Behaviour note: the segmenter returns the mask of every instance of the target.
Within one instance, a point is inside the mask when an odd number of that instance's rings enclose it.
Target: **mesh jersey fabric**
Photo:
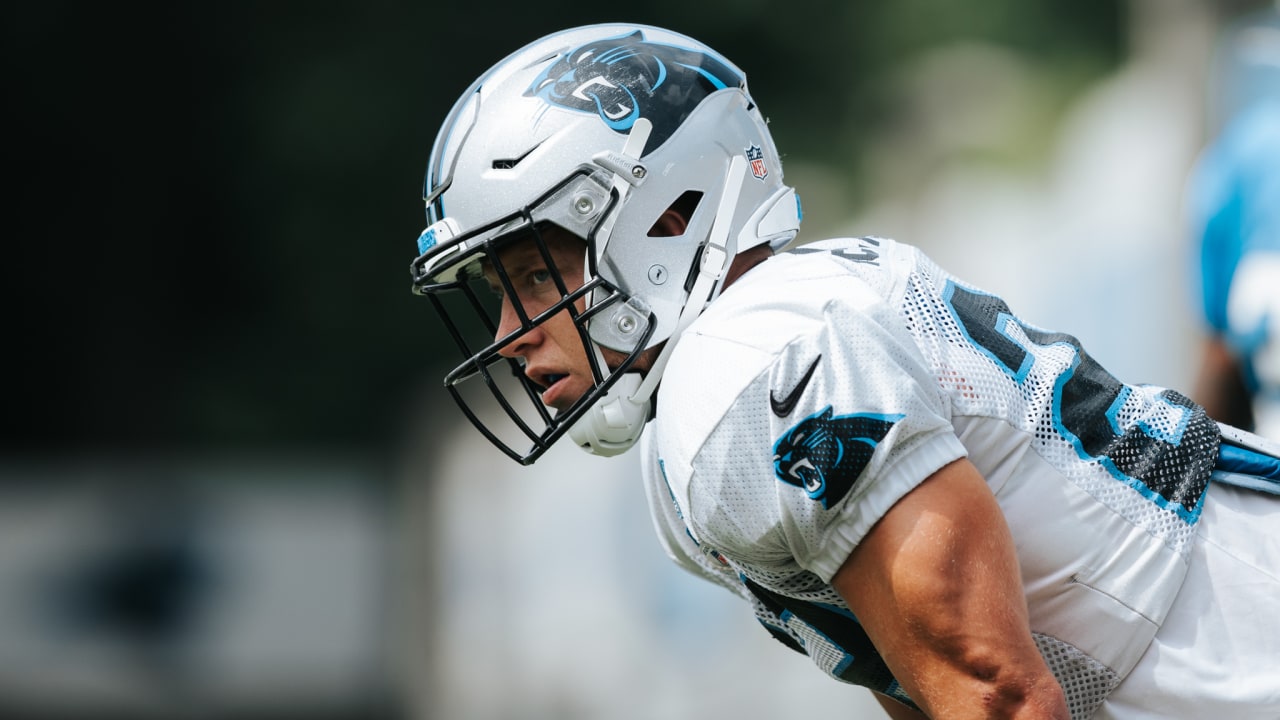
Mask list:
[[[1123,384],[1103,370],[1070,336],[1048,332],[1019,320],[1001,299],[951,277],[917,249],[882,237],[814,242],[768,260],[739,279],[682,336],[663,377],[655,418],[643,437],[642,461],[656,527],[669,554],[687,569],[730,588],[753,604],[759,620],[784,643],[805,651],[827,674],[907,700],[829,581],[851,550],[896,501],[942,466],[965,455],[983,472],[1014,533],[1036,643],[1067,693],[1073,717],[1087,718],[1136,663],[1159,627],[1183,580],[1189,548],[1217,451],[1218,427],[1187,399],[1164,388]]]

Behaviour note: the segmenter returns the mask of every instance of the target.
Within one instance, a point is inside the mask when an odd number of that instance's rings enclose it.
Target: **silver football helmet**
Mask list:
[[[684,35],[650,26],[607,24],[581,27],[549,35],[508,56],[480,77],[455,104],[438,134],[427,170],[424,191],[428,227],[420,236],[412,270],[414,291],[430,297],[462,351],[463,359],[444,382],[470,420],[490,441],[519,462],[529,464],[566,432],[583,448],[600,455],[618,454],[633,445],[651,414],[651,398],[680,333],[720,291],[725,272],[736,253],[766,243],[778,249],[794,238],[801,214],[795,191],[783,184],[780,160],[765,122],[747,90],[744,73],[714,50]],[[571,315],[591,366],[594,386],[569,408],[555,413],[540,402],[541,383],[525,376],[520,358],[499,352],[559,312]],[[561,302],[533,316],[520,306],[498,254],[509,242],[534,242],[554,278]],[[560,277],[542,237],[550,225],[583,239],[584,277]],[[496,338],[500,300],[485,291],[496,278],[516,307],[520,328]],[[680,235],[656,232],[658,219],[673,208],[687,221]],[[663,343],[644,374],[632,368],[642,353]],[[625,361],[605,362],[605,348]]]

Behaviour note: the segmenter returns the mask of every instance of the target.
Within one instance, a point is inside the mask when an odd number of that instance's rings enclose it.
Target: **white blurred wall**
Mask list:
[[[394,716],[395,692],[391,684],[392,515],[374,465],[356,458],[258,457],[85,458],[32,465],[0,464],[0,716],[10,720],[132,720],[287,718],[375,720]]]
[[[907,79],[922,88],[949,87],[948,103],[922,103],[912,125],[924,132],[886,150],[880,164],[889,180],[868,209],[851,217],[838,212],[838,192],[824,191],[809,216],[844,219],[824,222],[817,234],[882,235],[918,245],[956,275],[1004,297],[1024,321],[1075,335],[1101,363],[1124,381],[1167,385],[1188,393],[1194,373],[1200,331],[1183,202],[1186,178],[1205,140],[1205,88],[1215,24],[1204,2],[1132,2],[1134,57],[1118,71],[1089,88],[1070,105],[1046,139],[1050,149],[1045,163],[1001,164],[980,158],[1029,131],[1025,124],[1039,122],[1035,76],[1024,60],[998,48],[965,46],[943,47],[915,64]],[[788,177],[804,191],[808,168],[788,168]]]

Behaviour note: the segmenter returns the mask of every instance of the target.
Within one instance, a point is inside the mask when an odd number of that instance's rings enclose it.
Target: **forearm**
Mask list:
[[[1031,667],[991,670],[973,662],[945,663],[931,665],[927,663],[914,674],[914,684],[922,705],[935,720],[952,719],[1067,720],[1068,715],[1061,690],[1053,676]]]
[[[936,473],[895,505],[852,554],[833,580],[907,694],[932,718],[1010,718],[1014,719],[1069,718],[1061,688],[1046,666],[1032,638],[1013,543],[998,505],[977,470],[966,461],[959,461]]]
[[[910,600],[910,590],[904,592],[904,624],[889,630],[897,634],[896,648],[886,653],[886,661],[911,697],[934,720],[970,718],[1020,720],[1054,718],[1065,720],[1068,716],[1061,688],[1044,663],[1030,636],[1024,615],[1013,613],[1002,619],[985,610],[984,623],[968,627],[952,624],[952,618],[975,615],[961,609],[973,602],[973,598],[949,595],[940,598],[920,595]],[[938,607],[948,604],[960,610],[956,613],[914,614],[911,607]]]
[[[872,693],[891,720],[929,720],[928,717],[919,711],[899,702],[894,699],[878,693]]]

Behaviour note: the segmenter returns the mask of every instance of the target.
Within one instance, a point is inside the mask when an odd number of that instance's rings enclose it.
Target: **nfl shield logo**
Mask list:
[[[768,174],[768,169],[764,161],[762,149],[759,146],[753,145],[745,150],[746,158],[749,160],[752,173],[757,179],[763,180]]]

